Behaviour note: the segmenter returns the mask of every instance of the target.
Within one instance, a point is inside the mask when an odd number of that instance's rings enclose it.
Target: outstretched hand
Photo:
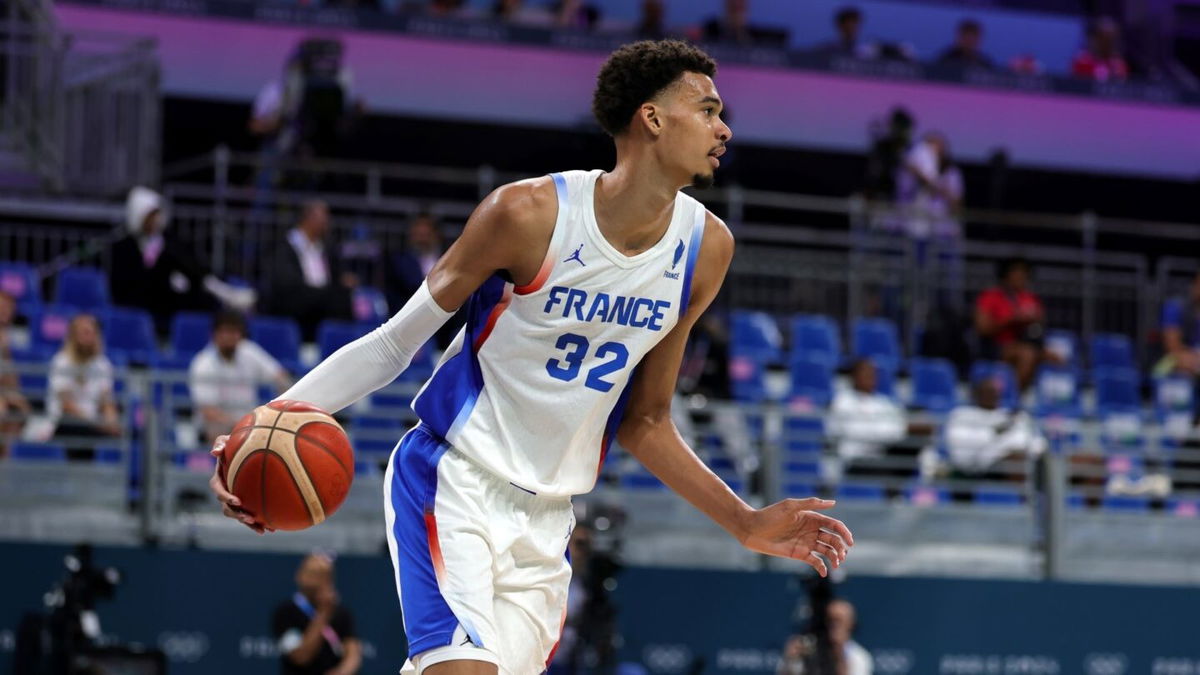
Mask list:
[[[824,578],[830,571],[826,561],[835,569],[841,565],[853,543],[853,537],[849,529],[840,521],[816,512],[834,507],[835,501],[814,498],[804,499],[786,499],[752,513],[740,541],[748,549],[769,555],[800,560],[812,567]]]
[[[239,521],[257,533],[274,532],[274,529],[269,527],[257,520],[256,516],[243,508],[240,499],[230,492],[222,479],[220,463],[223,449],[229,437],[227,434],[217,437],[210,452],[218,461],[212,477],[209,482],[210,488],[222,506],[222,511],[225,516]]]

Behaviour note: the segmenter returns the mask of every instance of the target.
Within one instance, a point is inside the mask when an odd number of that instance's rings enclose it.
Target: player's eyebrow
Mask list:
[[[719,98],[712,96],[705,96],[698,102],[702,104],[705,103],[711,103],[715,104],[719,107],[723,108],[723,102]]]

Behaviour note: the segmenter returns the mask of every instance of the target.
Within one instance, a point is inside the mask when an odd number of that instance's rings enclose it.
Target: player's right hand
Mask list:
[[[210,488],[222,506],[222,511],[225,516],[239,521],[260,535],[275,530],[259,522],[253,514],[243,508],[240,499],[228,491],[221,476],[220,469],[220,460],[223,449],[229,437],[227,434],[217,437],[210,452],[218,461],[212,477],[209,482]]]

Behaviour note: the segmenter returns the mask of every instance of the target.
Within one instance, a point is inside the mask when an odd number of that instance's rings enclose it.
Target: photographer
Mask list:
[[[1043,347],[1045,312],[1039,297],[1029,289],[1030,269],[1028,262],[1022,259],[1009,259],[1000,264],[997,285],[981,293],[976,301],[975,328],[981,339],[984,355],[990,358],[998,358],[1014,368],[1019,387],[1023,390],[1031,383],[1037,367],[1043,358]]]
[[[296,580],[298,590],[291,599],[282,603],[276,608],[273,619],[273,632],[278,640],[282,675],[355,675],[361,666],[362,656],[361,644],[355,634],[353,616],[341,605],[334,584],[334,568],[332,559],[325,555],[313,553],[304,559],[297,571]]]

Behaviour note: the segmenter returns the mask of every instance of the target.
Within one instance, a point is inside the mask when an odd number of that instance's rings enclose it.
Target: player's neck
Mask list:
[[[674,203],[680,186],[670,184],[662,173],[654,170],[647,162],[618,162],[613,171],[601,175],[596,184],[594,205],[597,222],[603,235],[616,248],[630,255],[655,245],[669,225]]]

